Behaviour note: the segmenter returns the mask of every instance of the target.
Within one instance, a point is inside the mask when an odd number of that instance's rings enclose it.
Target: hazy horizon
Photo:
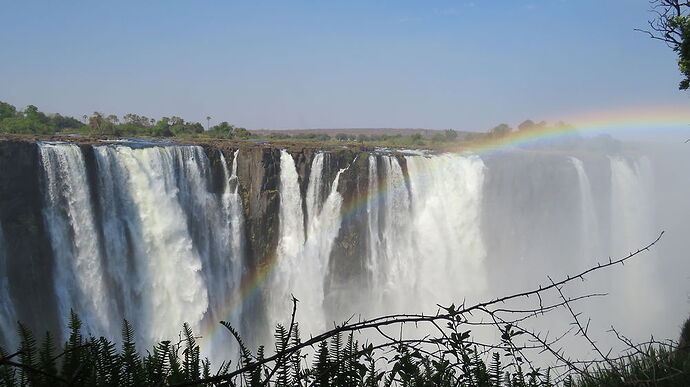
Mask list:
[[[633,30],[647,26],[648,0],[520,1],[457,1],[376,3],[358,2],[315,4],[305,2],[248,4],[216,2],[188,3],[173,1],[98,3],[84,2],[4,2],[0,23],[0,41],[7,54],[0,64],[0,100],[22,107],[32,103],[44,111],[80,116],[98,111],[121,116],[129,112],[154,117],[177,115],[191,121],[205,122],[205,116],[212,116],[211,124],[224,121],[252,129],[412,128],[486,131],[500,122],[516,125],[525,119],[554,121],[570,119],[594,111],[631,111],[663,106],[684,110],[689,96],[677,90],[679,77],[674,53],[663,44]]]

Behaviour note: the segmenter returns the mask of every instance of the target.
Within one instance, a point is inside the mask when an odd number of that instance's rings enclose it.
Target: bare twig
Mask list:
[[[620,259],[611,259],[607,262],[598,264],[583,271],[573,276],[569,276],[559,281],[552,281],[547,285],[480,303],[467,307],[463,305],[458,309],[444,308],[446,312],[433,315],[415,314],[394,314],[351,323],[336,325],[333,329],[312,337],[305,341],[287,348],[271,356],[238,369],[230,373],[197,380],[173,384],[173,386],[189,386],[207,383],[215,383],[230,380],[239,375],[270,363],[276,363],[282,359],[289,356],[303,348],[312,346],[339,334],[349,332],[357,332],[372,329],[378,330],[382,327],[398,324],[416,323],[431,323],[437,321],[454,321],[464,315],[468,315],[474,312],[487,312],[497,319],[497,324],[503,321],[490,311],[491,306],[522,298],[526,298],[554,290],[577,279],[581,280],[592,273],[621,264],[650,249],[657,244],[664,234],[663,230],[652,242]],[[558,351],[551,349],[549,344],[536,334],[522,328],[519,328],[537,341],[549,352],[572,369],[586,374],[586,370],[582,370],[576,364],[562,356]],[[277,367],[274,365],[273,374]]]

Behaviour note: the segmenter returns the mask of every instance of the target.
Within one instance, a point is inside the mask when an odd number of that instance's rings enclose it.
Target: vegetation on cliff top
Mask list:
[[[200,122],[188,122],[179,117],[163,117],[158,120],[135,114],[126,114],[121,119],[115,115],[106,115],[97,111],[89,116],[82,116],[83,121],[56,113],[48,115],[38,110],[36,106],[30,105],[21,111],[11,104],[4,102],[0,102],[0,132],[16,134],[77,134],[125,136],[164,137],[193,137],[200,136],[214,138],[247,138],[252,134],[244,128],[239,127],[223,122],[206,130]]]
[[[291,134],[276,130],[257,135],[244,128],[224,122],[210,127],[210,116],[205,129],[200,122],[190,122],[176,116],[157,119],[130,113],[121,117],[95,112],[91,115],[84,115],[79,119],[57,113],[53,114],[42,113],[35,105],[28,105],[23,111],[8,103],[0,101],[0,132],[19,135],[60,135],[77,134],[90,136],[141,137],[179,138],[187,140],[220,139],[242,141],[250,140],[259,142],[268,141],[278,144],[299,143],[317,145],[360,145],[397,148],[408,147],[443,149],[463,144],[506,136],[515,130],[520,131],[539,130],[549,125],[543,121],[536,123],[531,120],[525,120],[515,129],[506,124],[500,124],[485,132],[465,132],[461,135],[458,131],[451,129],[413,133],[409,135],[395,134],[373,134],[345,132],[334,130],[316,130],[305,133],[297,133]],[[558,122],[554,126],[568,126],[562,122]]]

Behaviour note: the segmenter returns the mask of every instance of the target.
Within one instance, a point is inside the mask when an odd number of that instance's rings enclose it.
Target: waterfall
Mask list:
[[[421,299],[447,304],[463,298],[471,298],[483,295],[486,289],[484,261],[486,253],[482,238],[481,210],[484,179],[484,165],[481,158],[450,154],[443,154],[432,157],[409,156],[406,158],[410,177],[410,187],[412,199],[412,226],[415,250],[413,254],[417,264],[416,279]]]
[[[185,321],[197,332],[205,331],[222,319],[240,321],[221,314],[239,289],[243,269],[242,246],[243,231],[242,208],[237,179],[237,151],[233,158],[232,172],[228,172],[225,156],[220,154],[224,181],[222,194],[212,192],[210,161],[200,146],[161,146],[137,148],[109,145],[93,147],[97,180],[90,186],[81,149],[73,144],[40,143],[40,151],[45,177],[46,206],[44,211],[55,259],[55,291],[62,319],[67,318],[72,307],[78,312],[89,332],[118,337],[122,317],[132,322],[140,344],[148,345],[158,340],[177,336]]]
[[[130,153],[125,149],[101,146],[93,149],[98,169],[98,182],[100,197],[99,203],[100,207],[106,259],[106,265],[112,284],[114,299],[118,307],[118,317],[128,320],[135,327],[140,339],[144,339],[147,333],[143,327],[146,322],[143,307],[144,282],[149,278],[138,258],[147,256],[149,249],[144,239],[144,226],[128,185],[130,179],[128,170],[122,166],[120,153]]]
[[[112,224],[104,229],[123,233],[117,237],[107,236],[113,245],[109,250],[109,269],[119,289],[131,288],[125,291],[124,310],[123,317],[133,320],[138,334],[145,343],[176,336],[183,322],[188,322],[192,328],[198,331],[203,317],[209,305],[209,300],[204,274],[208,278],[208,269],[202,274],[202,257],[194,247],[185,212],[183,195],[176,179],[176,166],[189,179],[198,179],[203,173],[197,169],[202,165],[192,157],[203,157],[197,150],[179,149],[184,147],[156,147],[135,149],[125,146],[101,146],[94,149],[101,173],[104,195],[100,201],[105,213],[113,214]],[[202,202],[210,200],[201,187],[183,183],[187,189],[196,189],[199,196],[194,199]],[[203,257],[204,263],[211,267],[210,257]],[[210,215],[214,208],[206,208],[207,212],[197,216]],[[203,207],[197,202],[194,210],[199,210]],[[210,216],[208,221],[214,221],[215,217]],[[128,245],[118,245],[124,242]]]
[[[280,201],[279,216],[279,237],[273,272],[268,282],[266,291],[269,305],[267,307],[268,313],[269,331],[264,334],[267,338],[271,337],[272,323],[282,322],[286,327],[289,323],[288,319],[291,308],[290,301],[290,294],[300,293],[295,287],[306,281],[297,281],[298,276],[301,275],[301,270],[309,269],[303,261],[302,251],[305,239],[304,228],[304,221],[298,175],[293,157],[285,150],[280,151],[280,174],[279,197]],[[295,296],[302,297],[301,293]]]
[[[580,247],[583,260],[588,263],[595,263],[599,250],[599,224],[594,203],[591,184],[586,172],[582,161],[574,156],[569,158],[575,168],[577,173],[580,198],[580,217],[581,239]]]
[[[611,248],[614,255],[622,257],[636,250],[659,234],[650,225],[654,224],[654,212],[651,206],[653,204],[651,191],[654,186],[650,161],[645,157],[637,159],[629,159],[621,157],[609,157],[611,172],[611,225],[612,235]],[[663,309],[663,298],[654,279],[660,277],[656,269],[656,254],[652,250],[642,258],[626,265],[622,278],[616,282],[612,291],[623,299],[617,306],[622,316],[627,311],[633,309],[647,311],[644,316],[637,317],[635,331],[640,335],[648,332]],[[641,284],[650,284],[654,286],[646,286],[646,291],[640,292]]]
[[[42,166],[45,174],[45,203],[44,213],[53,249],[55,270],[54,282],[60,316],[63,320],[63,327],[67,326],[70,310],[77,310],[87,331],[95,335],[113,335],[118,331],[117,327],[112,327],[113,316],[103,267],[98,233],[96,226],[84,160],[80,148],[72,144],[57,144],[41,142],[39,146]]]
[[[220,152],[220,158],[223,168],[223,174],[225,182],[222,199],[225,222],[225,235],[227,239],[228,249],[231,253],[229,258],[234,269],[231,276],[233,286],[232,293],[237,292],[243,274],[241,269],[243,265],[242,258],[242,247],[243,225],[242,202],[239,193],[239,183],[237,173],[238,156],[240,151],[236,150],[233,155],[232,169],[229,174],[226,160],[222,152]],[[227,279],[222,277],[222,280]]]
[[[231,243],[235,265],[241,265],[242,244],[243,228],[243,218],[242,201],[239,192],[239,179],[237,174],[238,166],[238,157],[240,152],[239,149],[234,152],[231,172],[228,176],[227,165],[221,151],[221,159],[223,164],[224,174],[227,180],[224,193],[224,200],[226,211],[229,221],[231,233]],[[239,278],[242,273],[238,269],[235,276],[237,285],[239,283]]]
[[[612,245],[617,254],[627,253],[645,241],[655,236],[655,230],[648,228],[653,216],[651,206],[651,169],[648,159],[644,158],[632,161],[621,157],[610,157],[611,177],[612,227],[614,231]]]
[[[212,275],[207,275],[206,282],[209,292],[209,307],[202,332],[213,331],[215,326],[221,321],[226,321],[235,327],[241,327],[242,318],[241,289],[242,278],[246,273],[244,262],[242,241],[244,234],[244,223],[237,171],[239,149],[233,153],[231,170],[229,172],[227,161],[223,152],[219,150],[219,158],[223,173],[223,191],[220,197],[220,222],[216,231],[217,238],[217,261],[207,266]],[[205,348],[210,358],[226,361],[230,359],[236,360],[235,346],[219,340],[213,340],[214,336],[202,337],[199,342],[201,346]],[[210,211],[215,210],[211,206]]]
[[[227,286],[217,296],[221,299],[219,304],[212,306],[212,309],[224,309],[223,303],[228,303],[228,300],[233,300],[233,304],[238,302],[236,298],[239,291],[244,271],[244,263],[242,257],[243,224],[242,203],[239,193],[239,185],[237,173],[237,166],[239,150],[236,150],[233,155],[232,167],[231,172],[228,171],[226,159],[222,152],[220,152],[220,159],[223,169],[223,175],[225,183],[223,193],[221,198],[224,222],[221,234],[224,251],[230,255],[224,257],[223,270],[217,273],[214,280]],[[235,326],[240,326],[241,310],[230,316],[217,316],[216,320],[221,319],[228,320]],[[219,321],[211,321],[213,325]]]
[[[369,155],[368,160],[368,185],[369,195],[367,201],[368,247],[367,268],[369,272],[369,280],[373,283],[377,283],[381,279],[376,277],[380,272],[379,263],[379,252],[381,248],[381,240],[379,226],[379,213],[381,209],[381,193],[379,189],[378,163],[376,155]]]
[[[408,297],[413,296],[416,285],[414,276],[415,270],[413,259],[411,255],[412,247],[411,231],[409,225],[410,215],[410,198],[403,171],[396,157],[386,155],[383,159],[383,168],[386,186],[384,189],[386,193],[383,203],[383,221],[381,226],[381,253],[379,257],[380,262],[379,267],[385,271],[374,276],[382,281],[378,286],[382,295],[381,304],[394,305],[397,310],[402,300],[400,296]]]
[[[304,301],[302,311],[309,322],[302,325],[306,332],[316,332],[326,328],[327,321],[324,310],[325,289],[324,284],[327,274],[329,259],[332,247],[341,225],[341,216],[340,212],[342,201],[342,197],[337,190],[341,174],[348,168],[343,168],[338,171],[331,186],[331,190],[321,208],[310,220],[307,237],[303,252],[303,258],[305,262],[303,266],[306,272],[305,281],[298,281],[301,285],[297,287],[300,299]]]
[[[316,153],[311,165],[311,172],[310,172],[306,195],[307,223],[311,223],[318,213],[321,203],[321,189],[324,161],[324,153]]]
[[[520,151],[480,157],[463,154],[411,152],[404,153],[372,152],[357,155],[348,168],[337,169],[351,159],[352,153],[316,152],[309,161],[281,149],[279,159],[270,151],[247,148],[229,153],[198,146],[102,144],[87,146],[41,141],[38,145],[42,220],[52,255],[46,257],[48,293],[31,296],[53,301],[64,334],[71,308],[84,320],[85,333],[119,338],[122,318],[132,322],[140,348],[147,348],[159,339],[176,339],[185,321],[201,336],[206,353],[211,359],[228,359],[234,354],[227,341],[211,339],[220,319],[248,331],[241,334],[268,343],[275,323],[289,324],[292,294],[299,300],[297,316],[304,338],[356,314],[368,317],[397,312],[434,313],[438,305],[485,300],[543,282],[546,275],[573,272],[604,256],[620,257],[654,238],[658,205],[680,205],[678,199],[658,204],[658,192],[665,189],[651,159],[632,152],[621,155]],[[615,283],[604,275],[586,284],[620,297],[613,306],[592,303],[591,313],[627,317],[632,309],[648,309],[648,317],[637,316],[633,334],[652,330],[655,316],[671,308],[660,302],[672,289],[639,291],[643,284],[663,289],[663,276],[651,253],[625,266]],[[5,245],[15,247],[17,216],[3,209],[0,245],[0,325],[35,314],[24,306],[22,276],[9,276]],[[16,265],[27,257],[11,257],[11,271],[33,269]],[[256,292],[250,308],[242,304]],[[0,338],[4,343],[16,339],[12,335]]]
[[[481,212],[484,166],[480,158],[446,154],[430,156],[405,156],[410,181],[406,181],[401,165],[396,157],[385,155],[369,157],[368,182],[371,194],[367,202],[368,238],[369,244],[367,266],[370,274],[376,305],[373,309],[379,311],[426,310],[430,307],[473,294],[482,294],[486,286],[483,263],[486,252],[482,242],[480,217]],[[378,168],[378,159],[382,160],[384,177],[379,181]]]
[[[298,312],[301,330],[306,333],[315,333],[325,328],[327,319],[323,308],[324,294],[324,283],[331,249],[340,226],[340,209],[343,198],[337,191],[340,176],[346,169],[341,169],[337,174],[331,186],[331,190],[321,206],[319,194],[323,176],[324,157],[323,153],[317,153],[312,161],[310,177],[305,200],[307,207],[307,232],[305,237],[302,208],[302,203],[297,172],[293,157],[286,151],[282,149],[280,161],[280,233],[276,257],[277,261],[268,292],[271,299],[269,309],[269,323],[281,322],[285,325],[289,325],[290,299],[291,294],[301,301]]]

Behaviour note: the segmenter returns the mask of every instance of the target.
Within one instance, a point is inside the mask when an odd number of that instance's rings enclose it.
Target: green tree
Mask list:
[[[38,117],[39,112],[38,108],[34,105],[28,105],[23,112],[25,117],[29,119],[37,119]]]
[[[212,136],[220,138],[232,138],[234,135],[234,131],[235,127],[227,122],[224,121],[212,127],[211,128]]]
[[[152,126],[151,121],[148,117],[142,116],[135,114],[130,113],[123,116],[123,122],[126,124],[133,124],[142,128]]]
[[[52,132],[51,128],[41,122],[30,120],[24,117],[12,117],[3,119],[0,123],[0,132],[19,134],[48,134]]]
[[[512,129],[509,125],[505,124],[500,124],[495,127],[491,129],[490,134],[491,136],[496,138],[498,137],[502,137],[508,135],[512,130]]]
[[[199,133],[199,134],[204,132],[204,129],[202,124],[198,122],[192,123],[194,124],[189,125],[194,133]]]
[[[169,117],[163,117],[159,120],[158,120],[152,130],[152,135],[160,137],[170,137],[174,136],[174,131],[173,133]]]
[[[43,113],[39,111],[35,105],[28,105],[24,111],[24,117],[34,122],[39,122],[43,124],[47,124],[49,122],[49,118]]]
[[[528,119],[518,125],[518,130],[520,131],[527,130],[531,129],[537,125],[532,121],[533,120]]]
[[[54,114],[50,119],[50,125],[57,130],[71,129],[75,129],[83,127],[83,123],[73,117],[63,116],[59,114]]]
[[[252,133],[245,128],[241,127],[236,127],[235,130],[235,135],[240,138],[245,139],[250,137]]]
[[[517,129],[520,131],[537,129],[541,129],[547,127],[548,123],[545,121],[540,121],[539,123],[535,123],[534,121],[528,119],[523,122],[519,124]]]
[[[419,133],[415,133],[410,136],[411,140],[413,144],[417,144],[421,143],[422,139],[422,134]]]
[[[334,137],[339,141],[348,141],[350,138],[351,137],[347,134],[343,133],[339,133]]]
[[[88,117],[88,125],[94,132],[99,133],[104,133],[106,130],[106,126],[108,123],[105,118],[103,113],[97,112],[93,112],[92,116]]]
[[[0,101],[0,120],[7,118],[15,117],[17,114],[17,112],[16,107],[8,103]]]
[[[683,0],[650,0],[652,11],[655,17],[648,22],[650,30],[640,29],[637,30],[648,34],[651,38],[663,41],[678,55],[678,66],[683,78],[679,84],[679,89],[687,90],[690,86],[690,2]]]

